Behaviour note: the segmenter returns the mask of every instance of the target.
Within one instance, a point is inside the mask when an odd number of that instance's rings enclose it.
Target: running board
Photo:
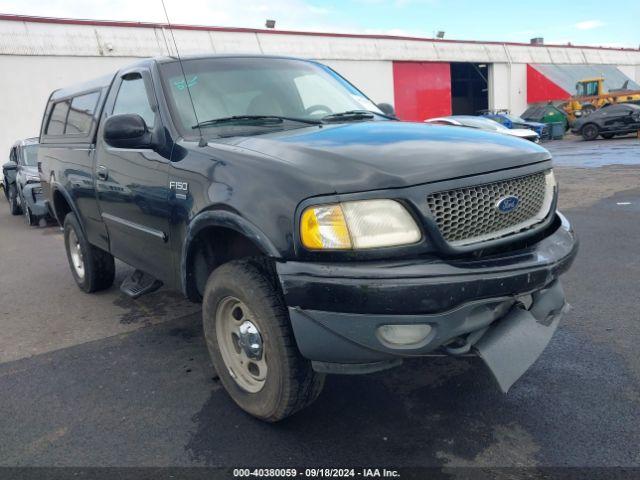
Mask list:
[[[136,270],[125,278],[120,288],[121,292],[133,299],[135,299],[141,296],[158,290],[163,284],[162,282],[154,277],[140,270]]]

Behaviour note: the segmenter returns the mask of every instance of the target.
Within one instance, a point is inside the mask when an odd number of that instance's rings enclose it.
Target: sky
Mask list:
[[[264,28],[265,19],[276,19],[276,29],[350,33],[382,34],[427,37],[433,37],[436,31],[444,30],[446,39],[484,40],[515,42],[528,42],[531,37],[544,37],[545,43],[640,48],[640,29],[637,22],[640,17],[640,0],[615,0],[608,9],[604,0],[531,0],[527,2],[512,0],[251,0],[165,0],[171,23],[220,26]],[[73,18],[151,22],[165,22],[161,0],[0,0],[0,13]]]

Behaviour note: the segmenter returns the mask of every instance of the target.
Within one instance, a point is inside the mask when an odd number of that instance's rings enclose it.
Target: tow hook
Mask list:
[[[466,354],[470,352],[472,346],[481,338],[484,333],[488,330],[489,326],[472,332],[465,337],[459,337],[455,339],[450,344],[443,347],[447,354],[457,356]]]

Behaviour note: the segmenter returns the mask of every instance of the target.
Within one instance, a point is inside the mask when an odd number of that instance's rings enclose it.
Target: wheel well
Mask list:
[[[230,261],[249,257],[268,258],[265,254],[254,242],[238,231],[223,227],[212,226],[201,229],[191,242],[185,263],[186,271],[186,291],[188,298],[194,301],[201,301],[205,285],[211,273],[219,266]]]
[[[53,207],[55,215],[60,225],[63,225],[66,215],[72,211],[70,206],[63,194],[57,190],[53,194]]]

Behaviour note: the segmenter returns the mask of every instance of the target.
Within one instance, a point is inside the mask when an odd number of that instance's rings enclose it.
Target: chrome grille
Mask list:
[[[447,242],[455,246],[459,246],[486,241],[517,233],[530,228],[545,219],[552,204],[555,188],[555,182],[552,171],[548,171],[492,183],[485,184],[438,192],[431,194],[427,197],[427,203],[441,233]],[[514,196],[519,200],[517,208],[507,213],[502,212],[496,207],[502,198]]]

